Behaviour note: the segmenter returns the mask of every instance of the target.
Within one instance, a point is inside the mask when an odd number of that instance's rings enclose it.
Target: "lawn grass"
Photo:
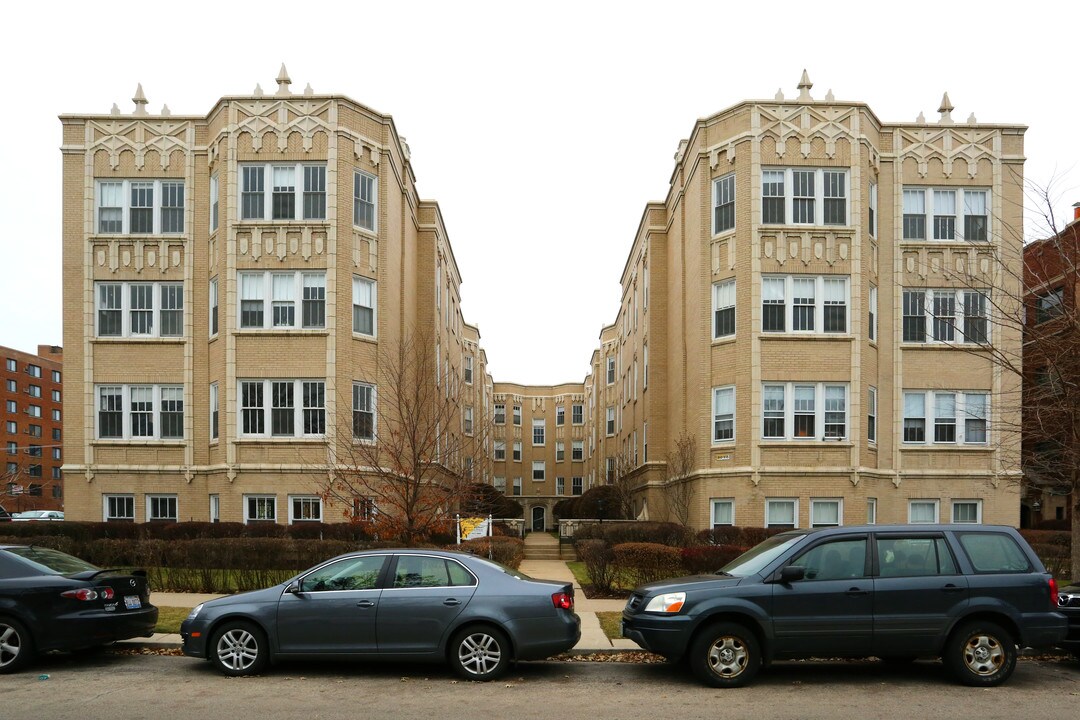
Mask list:
[[[578,585],[584,587],[591,583],[583,562],[579,561],[568,561],[566,564],[573,574]]]
[[[622,639],[621,629],[622,615],[621,611],[601,611],[596,614],[603,630],[609,639]]]
[[[191,608],[171,607],[166,607],[158,606],[159,613],[157,627],[156,625],[154,633],[175,634],[180,633],[180,625],[187,617],[191,613]]]

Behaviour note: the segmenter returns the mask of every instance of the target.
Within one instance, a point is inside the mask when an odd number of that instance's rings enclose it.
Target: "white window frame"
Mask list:
[[[555,486],[555,494],[558,496],[563,496],[565,493],[565,477],[556,477]]]
[[[472,406],[465,406],[463,409],[463,431],[465,435],[472,436],[474,432],[473,426],[474,422],[474,410]]]
[[[710,528],[715,529],[719,527],[733,527],[735,516],[735,498],[712,498],[710,501]],[[728,508],[729,522],[718,522],[718,509],[725,506]]]
[[[556,427],[560,427],[565,425],[565,405],[557,405],[555,413],[555,423]]]
[[[96,179],[95,184],[95,196],[94,235],[137,235],[143,237],[158,235],[184,236],[186,227],[186,212],[187,198],[185,184],[183,178],[161,178],[152,180],[134,179]],[[131,196],[133,184],[152,184],[153,203],[152,207],[152,231],[148,233],[132,233],[131,228],[131,217],[132,203]],[[184,206],[181,210],[181,230],[167,233],[162,231],[163,198],[164,200],[163,184],[179,184],[184,192]],[[108,185],[119,184],[121,187],[121,205],[107,207],[121,209],[121,230],[117,232],[101,232],[102,216],[102,187]]]
[[[135,516],[134,495],[127,493],[119,493],[115,494],[102,494],[103,512],[103,521],[135,521]],[[110,499],[121,500],[127,501],[124,504],[130,507],[130,516],[126,515],[110,515]]]
[[[182,340],[185,336],[184,323],[184,303],[188,302],[183,282],[99,281],[94,283],[94,323],[95,337],[103,339],[140,339],[161,338]],[[101,315],[103,311],[120,312],[120,334],[101,335]],[[133,311],[148,311],[151,316],[151,333],[136,333],[132,331],[131,315]],[[180,313],[180,332],[176,334],[162,335],[162,313],[167,311]],[[102,308],[102,287],[118,286],[120,295],[120,308]],[[131,292],[134,287],[150,289],[151,308],[132,308]],[[163,309],[163,294],[165,290],[179,288],[181,304],[179,308]]]
[[[374,233],[378,233],[378,177],[370,173],[354,168],[353,194],[353,226]],[[371,221],[370,225],[359,223],[359,203],[367,203],[371,205]],[[364,199],[364,180],[370,181],[370,199]]]
[[[871,498],[867,498],[867,524],[877,524],[877,498],[869,497]]]
[[[326,271],[298,271],[241,271],[237,273],[237,286],[242,289],[245,278],[261,278],[259,285],[261,298],[247,298],[241,297],[237,303],[236,328],[242,332],[254,332],[262,330],[281,331],[309,330],[320,331],[326,330]],[[309,278],[320,280],[323,291],[322,306],[323,323],[319,325],[304,325],[304,289]],[[255,302],[262,301],[262,326],[248,326],[243,324],[243,301]],[[273,311],[275,302],[291,303],[293,307],[293,322],[289,325],[278,325],[274,324]],[[290,288],[291,297],[281,300],[275,299],[275,281],[278,277],[286,281],[281,285]]]
[[[876,387],[868,386],[867,433],[867,437],[868,443],[877,445],[877,391]]]
[[[607,437],[612,437],[616,434],[615,413],[615,406],[608,406],[606,409],[606,417],[605,432]]]
[[[546,420],[543,418],[534,418],[532,421],[532,444],[534,447],[543,446],[546,444]]]
[[[209,210],[210,214],[209,223],[209,232],[212,234],[217,231],[219,224],[219,201],[220,197],[219,190],[219,177],[217,173],[210,175],[209,188]]]
[[[951,522],[955,524],[981,524],[983,521],[982,507],[983,503],[981,499],[973,498],[954,498],[951,502]],[[957,512],[961,507],[970,506],[975,506],[975,520],[957,520]]]
[[[571,496],[580,496],[584,493],[583,482],[583,476],[572,476],[571,491]]]
[[[902,409],[901,442],[904,447],[949,447],[966,446],[989,447],[991,435],[990,418],[990,390],[949,390],[941,389],[929,390],[904,388],[902,396]],[[938,408],[937,395],[953,395],[955,402],[954,407],[955,441],[935,441],[936,412]],[[922,419],[924,440],[907,440],[904,430],[908,419]],[[968,440],[968,420],[982,420],[984,440]],[[908,395],[913,398],[922,397],[924,417],[908,414]],[[968,405],[972,403],[971,397],[982,396],[982,416],[969,414]],[[979,402],[975,401],[973,405],[978,408]]]
[[[514,441],[512,445],[512,462],[522,462],[522,441]]]
[[[736,306],[736,280],[733,278],[712,284],[712,339],[717,340],[723,338],[735,338],[737,329]],[[720,333],[720,320],[721,314],[730,312],[731,318],[731,331]]]
[[[789,523],[770,523],[771,511],[773,507],[790,504],[792,508],[792,512],[793,522],[792,527],[795,529],[799,528],[799,499],[791,497],[779,497],[775,498],[766,498],[765,507],[764,520],[766,528],[777,526],[787,526]]]
[[[243,519],[244,525],[252,522],[277,523],[278,514],[277,511],[277,496],[270,494],[242,494],[243,510]],[[260,501],[268,505],[271,510],[272,517],[252,517],[250,513],[250,500],[255,500],[257,507]]]
[[[498,425],[505,425],[506,416],[505,407],[505,403],[493,403],[493,424]]]
[[[239,222],[258,222],[262,221],[277,223],[300,222],[326,222],[328,212],[328,202],[327,177],[330,172],[326,162],[239,162],[237,170],[237,180],[236,197]],[[293,173],[293,217],[273,218],[274,176],[274,168],[290,168]],[[245,217],[244,196],[245,168],[263,167],[262,217]],[[304,198],[306,191],[305,167],[317,167],[323,169],[323,191],[310,191],[323,194],[323,210],[322,217],[306,217]]]
[[[208,285],[208,319],[209,337],[216,337],[220,331],[219,322],[220,317],[218,276],[210,278]]]
[[[304,434],[304,411],[320,409],[316,407],[304,408],[303,387],[304,383],[323,383],[323,426],[325,431],[326,413],[325,378],[237,378],[236,383],[238,408],[237,417],[236,437],[244,439],[260,439],[270,441],[292,441],[305,438],[325,438],[327,433]],[[272,426],[273,410],[272,388],[274,383],[293,383],[293,435],[274,435]],[[249,383],[262,383],[262,397],[263,433],[244,433],[243,428],[244,411],[248,409],[243,404],[243,385]]]
[[[522,410],[521,405],[515,404],[512,408],[512,418],[514,426],[521,426],[522,422]]]
[[[506,478],[499,476],[493,476],[493,487],[497,490],[505,494],[507,487]]]
[[[982,344],[968,338],[965,304],[969,294],[982,296],[986,315],[972,316],[983,319],[986,343],[992,343],[992,333],[990,291],[986,289],[948,288],[916,288],[904,287],[901,293],[902,304],[901,323],[901,341],[905,344],[920,344],[967,345]],[[908,313],[908,296],[922,293],[922,316],[924,328],[921,339],[908,339],[905,326],[908,317],[916,318],[920,315]],[[941,296],[953,301],[953,312],[950,324],[944,315],[940,316],[936,315],[934,309],[935,298]],[[952,339],[938,337],[937,321],[945,323],[953,328]]]
[[[606,373],[607,385],[611,385],[614,384],[616,375],[616,358],[612,356],[607,358]]]
[[[522,477],[516,477],[512,479],[513,496],[520,497],[522,494]]]
[[[287,498],[289,515],[288,520],[288,524],[301,523],[323,522],[323,516],[322,497],[311,495],[288,495]],[[301,517],[296,517],[294,503],[299,502],[309,507],[315,507],[318,511],[318,516],[309,518]]]
[[[871,342],[877,342],[878,314],[878,287],[871,284],[869,288],[868,315],[868,337]]]
[[[843,518],[843,498],[835,497],[831,498],[810,498],[810,514],[809,519],[810,527],[838,527],[844,525]],[[815,510],[819,507],[825,506],[835,506],[837,513],[837,519],[836,523],[820,523],[815,521]]]
[[[353,381],[352,408],[352,427],[351,429],[353,441],[363,443],[374,443],[377,436],[377,422],[378,418],[377,403],[377,387],[373,384],[360,381]],[[356,414],[363,412],[370,412],[371,416],[371,437],[366,437],[356,435]],[[359,388],[369,390],[370,404],[370,409],[359,409],[357,406],[357,400],[362,396],[356,392]]]
[[[878,185],[872,182],[869,186],[869,200],[868,204],[869,210],[868,221],[868,230],[871,237],[878,238]]]
[[[762,409],[761,440],[767,442],[824,442],[845,441],[849,439],[851,431],[850,387],[848,383],[820,382],[762,382]],[[795,417],[796,413],[795,402],[795,387],[814,387],[814,423],[815,435],[812,437],[794,436]],[[784,436],[765,436],[765,421],[772,418],[765,415],[764,402],[765,390],[772,387],[783,387]],[[843,436],[825,436],[826,402],[828,388],[844,388],[844,422],[845,428]]]
[[[736,393],[734,385],[713,388],[713,403],[712,404],[713,420],[712,443],[714,445],[731,443],[735,442],[736,436]],[[729,419],[731,424],[731,437],[725,438],[718,437],[718,424]],[[729,398],[730,411],[720,412],[721,406],[721,400],[725,397]]]
[[[496,461],[506,461],[506,444],[504,440],[493,440],[493,459]]]
[[[463,374],[465,383],[469,385],[473,383],[473,355],[466,355],[464,358],[463,368],[464,366]]]
[[[712,234],[715,235],[734,230],[736,226],[736,196],[735,173],[732,172],[713,180],[712,225]],[[725,208],[730,208],[730,219],[721,223],[721,211]]]
[[[179,522],[179,507],[178,496],[175,494],[147,494],[145,497],[145,517],[147,522],[156,521]],[[173,517],[163,516],[156,516],[152,509],[155,501],[171,501],[173,513]]]
[[[584,405],[575,403],[571,405],[571,424],[574,425],[579,426],[584,424]]]
[[[842,336],[851,333],[851,286],[850,275],[762,275],[762,333],[769,336],[804,335]],[[795,282],[814,280],[814,330],[794,330],[795,308]],[[782,280],[784,284],[783,306],[784,310],[784,330],[766,330],[764,324],[765,306],[771,304],[765,296],[764,288],[767,283],[776,288],[776,283]],[[827,290],[841,280],[843,284],[843,305],[845,309],[845,328],[840,331],[825,331],[825,306],[835,302],[827,300]]]
[[[902,242],[966,242],[965,230],[968,205],[968,195],[984,195],[985,238],[973,240],[971,242],[988,242],[992,235],[992,193],[990,188],[981,188],[951,186],[910,186],[904,185],[901,192],[901,229],[900,238]],[[935,217],[952,217],[954,222],[954,238],[936,238]],[[906,216],[923,217],[923,238],[907,237],[905,220]],[[936,193],[953,193],[955,207],[952,211],[939,213],[935,205],[937,197]],[[909,193],[912,198],[921,193],[923,212],[908,212],[907,198]],[[972,213],[976,218],[980,215]]]
[[[761,167],[763,183],[766,172],[783,172],[784,223],[766,223],[778,226],[789,225],[799,225],[817,227],[843,227],[850,226],[851,206],[851,194],[850,171],[846,168],[782,167],[765,166]],[[814,172],[814,216],[811,222],[794,222],[794,187],[793,172]],[[845,210],[844,223],[825,223],[825,173],[843,175]],[[765,224],[764,200],[766,196],[763,191],[761,211],[762,224]],[[802,198],[811,196],[798,196]]]
[[[542,482],[546,480],[546,462],[542,460],[532,462],[532,478],[534,482]]]
[[[169,443],[184,442],[186,438],[186,415],[189,409],[182,406],[184,437],[161,437],[163,405],[162,403],[163,391],[180,391],[183,405],[183,385],[165,384],[159,385],[137,384],[101,383],[94,386],[94,431],[95,442],[162,442]],[[149,388],[152,394],[153,434],[148,436],[133,436],[131,425],[131,392],[133,388],[143,389]],[[120,390],[121,400],[122,437],[102,437],[100,420],[101,406],[100,402],[103,390]]]
[[[217,382],[209,384],[209,435],[212,443],[219,440],[220,430],[219,399],[219,386]]]
[[[914,498],[908,500],[908,524],[939,524],[939,517],[940,501],[937,499],[921,498]],[[915,505],[932,505],[933,509],[933,520],[913,520]]]
[[[572,440],[571,458],[571,462],[584,462],[584,440]]]
[[[377,338],[378,334],[378,302],[377,281],[370,278],[354,275],[352,279],[353,288],[352,295],[353,312],[351,322],[353,336]],[[371,333],[367,333],[357,329],[356,319],[357,319],[356,311],[357,307],[371,310]],[[360,302],[361,289],[366,285],[370,288],[370,305],[366,305]]]

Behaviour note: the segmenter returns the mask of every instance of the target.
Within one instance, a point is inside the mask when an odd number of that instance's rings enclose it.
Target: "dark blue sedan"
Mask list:
[[[433,550],[394,550],[362,551],[336,557],[274,587],[215,600],[196,606],[181,627],[184,654],[210,660],[225,675],[240,676],[261,673],[272,660],[293,658],[356,659],[448,662],[459,676],[473,680],[492,680],[503,674],[511,661],[542,659],[574,647],[580,636],[580,620],[573,611],[573,584],[534,579],[506,567],[468,554]]]

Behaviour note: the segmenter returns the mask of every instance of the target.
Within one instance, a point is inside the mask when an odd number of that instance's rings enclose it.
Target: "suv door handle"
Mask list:
[[[460,601],[454,598],[448,598],[443,601],[443,605],[450,607],[460,605]]]
[[[375,602],[370,600],[362,600],[357,603],[357,606],[363,608],[369,608],[375,606]]]
[[[940,589],[944,592],[962,592],[965,588],[949,583]]]
[[[849,596],[860,596],[867,595],[869,591],[863,590],[857,587],[853,587],[848,590],[845,594]]]

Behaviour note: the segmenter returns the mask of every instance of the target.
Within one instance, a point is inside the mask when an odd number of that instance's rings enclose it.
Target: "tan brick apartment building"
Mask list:
[[[39,345],[35,354],[0,346],[0,358],[3,362],[0,373],[0,417],[2,421],[3,471],[0,475],[0,503],[10,512],[38,509],[64,509],[62,470],[63,463],[62,432],[63,351],[59,346]]]
[[[805,76],[797,98],[743,102],[698,122],[679,148],[667,198],[647,206],[624,265],[621,310],[602,334],[585,382],[543,387],[491,382],[477,331],[460,318],[460,278],[437,204],[416,197],[408,148],[387,117],[339,95],[292,94],[283,71],[275,96],[223,97],[205,117],[150,116],[139,93],[134,115],[64,116],[65,343],[70,357],[65,412],[82,420],[67,433],[68,510],[72,518],[294,520],[332,515],[313,494],[310,470],[343,412],[374,412],[376,353],[416,327],[434,338],[444,378],[462,377],[476,416],[451,432],[491,419],[491,482],[522,499],[530,527],[551,527],[553,503],[604,481],[615,457],[630,469],[640,516],[667,518],[665,457],[677,437],[697,438],[691,524],[792,525],[940,521],[1018,522],[1018,441],[995,434],[995,421],[1016,389],[977,348],[980,341],[1019,344],[1019,335],[994,327],[985,294],[1018,273],[1000,271],[993,252],[1021,226],[1023,126],[954,123],[946,97],[936,122],[884,123],[863,103],[813,99]],[[293,411],[292,436],[272,432],[276,416]]]

